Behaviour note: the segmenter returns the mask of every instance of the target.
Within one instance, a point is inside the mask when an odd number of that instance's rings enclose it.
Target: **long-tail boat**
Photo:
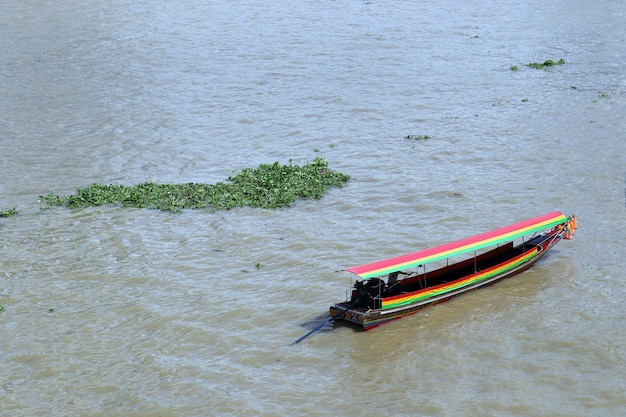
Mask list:
[[[517,274],[528,269],[544,256],[546,252],[562,239],[571,239],[576,229],[576,216],[567,217],[563,213],[555,211],[544,215],[453,242],[380,261],[352,267],[345,269],[357,277],[351,292],[344,302],[337,303],[329,308],[332,319],[340,319],[360,325],[366,331],[390,321],[412,314],[425,307],[448,300],[462,294],[494,283]]]

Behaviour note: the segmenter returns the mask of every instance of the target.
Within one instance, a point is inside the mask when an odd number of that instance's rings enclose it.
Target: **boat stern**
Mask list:
[[[382,316],[380,310],[372,309],[352,308],[348,302],[341,303],[338,303],[330,307],[330,313],[333,318],[337,320],[344,320],[348,322],[353,323],[361,327],[365,331],[370,330],[387,322],[400,318],[402,316]]]
[[[338,303],[331,306],[329,310],[332,317],[336,319],[339,319],[354,323],[363,326],[367,316],[370,314],[365,310],[361,309],[355,309],[351,308],[350,303],[346,302]]]

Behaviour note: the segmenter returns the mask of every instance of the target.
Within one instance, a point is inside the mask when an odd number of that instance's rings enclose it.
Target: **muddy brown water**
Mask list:
[[[626,103],[626,4],[619,2],[442,2],[431,4],[410,1],[276,2],[64,2],[9,2],[0,14],[0,210],[18,208],[19,215],[0,219],[0,414],[15,416],[330,416],[520,416],[617,416],[626,413],[624,306]],[[345,325],[316,334],[297,346],[289,345],[322,319],[330,304],[343,299],[350,279],[340,269],[457,239],[557,209],[578,216],[579,230],[573,241],[563,241],[529,272],[363,334]],[[184,211],[180,214],[113,207],[41,210],[37,197],[50,192],[65,194],[92,183],[219,182],[240,169],[274,161],[301,163],[319,156],[353,179],[345,188],[332,190],[321,201],[305,201],[281,210]],[[525,67],[527,63],[563,59],[567,63],[543,71]]]

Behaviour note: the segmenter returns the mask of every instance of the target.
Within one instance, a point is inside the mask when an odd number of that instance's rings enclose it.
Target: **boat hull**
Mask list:
[[[520,254],[489,266],[487,269],[475,272],[442,284],[399,295],[382,298],[381,308],[354,308],[349,301],[338,303],[330,307],[330,313],[332,317],[360,325],[365,331],[370,330],[388,322],[396,320],[408,315],[414,314],[424,308],[447,301],[458,296],[496,283],[502,280],[516,275],[530,268],[544,256],[562,237],[558,232],[545,235],[539,239],[527,250],[522,250]],[[445,270],[438,275],[445,275]]]

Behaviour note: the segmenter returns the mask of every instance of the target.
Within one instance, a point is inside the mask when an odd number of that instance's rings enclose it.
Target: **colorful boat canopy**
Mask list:
[[[364,279],[372,278],[435,261],[477,250],[490,246],[510,241],[528,234],[545,231],[558,225],[567,223],[568,219],[563,213],[556,211],[534,218],[530,219],[474,236],[420,251],[346,269]]]

